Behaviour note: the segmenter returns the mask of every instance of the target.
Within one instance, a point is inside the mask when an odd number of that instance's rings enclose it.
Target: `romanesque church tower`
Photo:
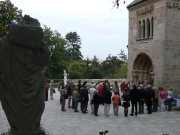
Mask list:
[[[180,0],[135,0],[127,6],[129,13],[129,28],[128,51],[128,80],[141,81],[145,82],[147,81],[151,82],[154,86],[158,87],[160,86],[166,89],[170,88],[170,87],[174,89],[174,93],[180,94]]]

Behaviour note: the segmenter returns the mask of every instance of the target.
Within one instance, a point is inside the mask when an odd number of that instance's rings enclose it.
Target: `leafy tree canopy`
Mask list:
[[[14,7],[14,3],[13,5],[10,0],[6,0],[4,1],[0,1],[0,37],[4,36],[6,35],[8,31],[7,26],[11,23],[15,23],[21,20],[22,18],[22,10],[19,10],[15,5]]]
[[[60,33],[56,31],[52,31],[50,27],[49,29],[47,26],[44,26],[44,40],[46,47],[47,45],[51,54],[50,56],[50,60],[46,71],[48,79],[49,78],[62,78],[63,74],[63,71],[66,67],[66,62],[64,57],[66,53],[65,46],[65,40],[62,38]]]

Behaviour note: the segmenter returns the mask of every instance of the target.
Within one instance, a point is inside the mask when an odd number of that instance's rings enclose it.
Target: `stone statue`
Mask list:
[[[43,40],[43,31],[38,20],[34,19],[27,15],[25,15],[20,23],[14,24],[9,24],[9,33],[4,37],[0,38],[0,100],[8,120],[11,128],[9,132],[4,134],[11,135],[45,135],[46,133],[41,129],[40,124],[41,117],[45,107],[44,100],[44,93],[43,89],[46,81],[46,78],[43,72],[42,73],[43,69],[48,62],[49,58],[49,53],[48,48],[44,45]]]

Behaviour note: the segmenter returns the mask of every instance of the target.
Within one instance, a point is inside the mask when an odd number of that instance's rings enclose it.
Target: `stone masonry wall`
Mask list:
[[[164,58],[165,56],[164,72],[164,76],[163,78],[164,82],[163,82],[166,88],[172,87],[174,90],[175,94],[180,94],[180,1],[174,0],[170,0],[172,1],[167,0],[166,3],[166,16],[167,14],[166,23],[166,43],[164,47],[165,53]]]

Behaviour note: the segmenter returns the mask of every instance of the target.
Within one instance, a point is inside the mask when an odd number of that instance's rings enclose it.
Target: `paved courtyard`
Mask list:
[[[100,116],[96,117],[90,113],[90,108],[88,108],[89,112],[85,114],[79,112],[75,114],[71,108],[66,108],[67,112],[61,112],[60,108],[59,99],[59,91],[54,96],[54,100],[50,100],[46,102],[46,105],[44,113],[42,117],[42,126],[52,135],[98,135],[100,131],[108,130],[110,132],[106,135],[161,135],[165,134],[174,135],[180,135],[180,112],[160,112],[154,113],[150,115],[146,114],[135,116],[134,117],[130,116],[126,118],[123,115],[123,109],[124,108],[120,107],[119,116],[113,116],[112,107],[111,105],[110,117],[105,117],[103,113],[103,106],[101,105],[99,109],[99,115]],[[6,117],[0,104],[0,134],[4,132],[8,131],[9,127]]]

